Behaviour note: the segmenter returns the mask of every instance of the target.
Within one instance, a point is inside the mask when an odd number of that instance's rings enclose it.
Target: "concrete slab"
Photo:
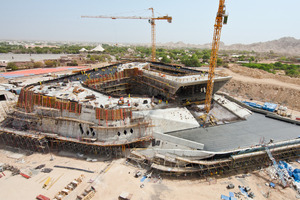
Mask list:
[[[269,118],[264,115],[256,113],[253,113],[253,115],[248,117],[246,121],[242,121],[230,124],[222,125],[213,127],[205,128],[197,128],[188,130],[180,131],[169,133],[171,135],[198,142],[204,144],[204,150],[216,152],[223,151],[230,151],[236,149],[250,147],[259,144],[260,140],[263,136],[267,142],[272,139],[276,142],[288,140],[298,138],[300,131],[300,126]]]
[[[204,145],[198,142],[190,141],[192,140],[187,140],[182,138],[176,137],[170,135],[154,132],[153,135],[157,140],[163,140],[163,142],[170,142],[174,144],[175,146],[176,147],[180,145],[181,146],[189,148],[187,149],[199,150],[204,148]]]
[[[215,94],[213,98],[216,101],[221,105],[227,109],[231,112],[238,116],[239,118],[244,119],[245,119],[253,113],[249,110],[231,101],[230,101],[223,97],[219,95]]]
[[[139,112],[144,114],[143,115],[151,118],[152,122],[155,127],[152,129],[157,132],[167,133],[165,132],[175,131],[193,128],[199,127],[199,125],[197,121],[189,111],[185,107],[183,108],[173,108],[159,109],[147,111],[141,111]]]

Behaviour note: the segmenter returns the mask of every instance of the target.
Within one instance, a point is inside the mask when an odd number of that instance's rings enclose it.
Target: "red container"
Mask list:
[[[51,199],[45,196],[40,194],[40,195],[37,196],[36,199],[41,200],[49,200]]]
[[[19,174],[28,179],[31,178],[31,177],[23,173],[21,173]]]

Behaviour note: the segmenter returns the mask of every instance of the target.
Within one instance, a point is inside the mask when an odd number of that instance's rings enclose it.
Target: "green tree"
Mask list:
[[[210,58],[210,54],[208,52],[204,52],[203,57],[202,55],[203,62],[208,62],[208,61]]]
[[[18,66],[13,62],[9,62],[7,65],[6,69],[17,70],[18,70]]]
[[[218,57],[217,60],[217,66],[222,66],[223,64],[223,59],[222,59]]]
[[[252,55],[249,59],[249,62],[251,62],[255,61],[255,57],[253,56]]]
[[[255,63],[246,63],[241,65],[251,68],[257,68],[271,73],[275,73],[275,70],[284,70],[286,74],[287,75],[293,77],[299,77],[300,73],[300,65],[295,65],[283,64],[279,62],[277,62],[273,64]]]
[[[182,58],[182,63],[186,65],[186,66],[195,67],[199,67],[201,66],[201,62],[200,64],[198,57],[197,58],[196,54],[193,54],[192,57],[184,56]]]
[[[287,61],[287,58],[284,56],[283,56],[278,59],[282,61]]]
[[[96,60],[94,56],[90,56],[90,60],[93,62],[97,61]]]
[[[44,61],[44,62],[47,68],[48,67],[55,67],[56,65],[56,61],[48,60]]]
[[[239,61],[245,61],[246,57],[247,56],[243,55],[238,57]]]
[[[279,62],[275,62],[274,65],[277,69],[281,69],[283,66],[283,64]]]
[[[33,67],[34,68],[41,68],[43,65],[43,63],[41,62],[34,62]]]
[[[170,60],[165,54],[164,56],[163,54],[162,59],[161,61],[165,63],[170,63],[171,62],[171,58]]]
[[[72,66],[78,66],[77,60],[73,60],[72,62]]]

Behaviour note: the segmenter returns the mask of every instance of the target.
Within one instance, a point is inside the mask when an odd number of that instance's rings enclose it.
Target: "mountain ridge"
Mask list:
[[[300,54],[300,39],[297,39],[293,37],[282,37],[282,38],[274,40],[272,40],[264,42],[259,42],[248,44],[244,44],[238,43],[236,44],[226,45],[222,42],[220,42],[220,50],[242,50],[260,52],[268,52],[272,51],[276,53],[287,54],[293,55]],[[193,48],[210,49],[211,47],[211,43],[203,44],[187,44],[181,41],[177,42],[159,43],[156,45],[158,46],[173,48],[182,48],[186,47],[189,48]]]

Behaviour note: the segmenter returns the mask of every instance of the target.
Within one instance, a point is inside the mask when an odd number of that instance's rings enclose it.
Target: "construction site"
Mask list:
[[[194,69],[180,65],[163,63],[155,61],[155,35],[152,34],[152,61],[127,60],[99,67],[79,68],[69,74],[55,78],[32,81],[22,88],[16,100],[1,106],[3,114],[0,131],[1,153],[8,156],[0,160],[0,187],[8,191],[1,199],[17,198],[24,194],[24,199],[101,199],[181,199],[187,196],[180,196],[181,189],[175,192],[177,187],[187,188],[194,184],[216,194],[209,195],[190,190],[206,199],[218,198],[227,199],[292,199],[300,192],[300,165],[299,161],[300,149],[300,121],[295,118],[280,115],[274,111],[278,109],[278,105],[266,102],[263,107],[259,107],[248,101],[242,101],[220,90],[234,77],[216,73],[215,69],[216,65],[222,25],[227,23],[224,0],[220,0],[215,27],[210,62],[208,70]],[[20,182],[24,185],[31,181],[20,194],[11,194],[11,188],[18,174],[24,177]],[[168,16],[155,18],[153,13],[150,23],[154,34],[156,20],[173,20]],[[261,192],[266,185],[256,183],[258,177],[268,184],[268,192]],[[269,188],[275,188],[275,183],[282,196],[272,195]],[[235,183],[237,192],[229,192],[229,197],[220,194],[234,188]],[[119,181],[123,192],[113,188],[118,186]],[[246,179],[255,181],[252,185],[246,183]],[[257,173],[256,179],[252,176],[249,172]],[[232,181],[231,175],[239,175]],[[267,176],[271,177],[268,181],[262,178]],[[110,18],[97,15],[95,18]],[[30,185],[40,189],[29,189]],[[192,199],[196,199],[191,194],[187,194]],[[56,174],[51,177],[52,169]],[[24,190],[31,190],[27,195]],[[81,16],[87,18],[93,18],[89,16]]]
[[[276,160],[293,160],[299,158],[299,121],[285,118],[266,110],[254,108],[218,91],[232,77],[215,75],[213,95],[210,116],[205,118],[205,99],[208,77],[208,73],[204,71],[197,71],[182,67],[154,62],[134,62],[130,61],[87,70],[82,70],[74,74],[46,81],[30,84],[22,88],[16,106],[10,108],[1,126],[1,141],[3,145],[45,154],[64,152],[72,152],[82,155],[89,155],[95,159],[103,158],[112,160],[126,157],[126,163],[149,170],[153,175],[158,174],[169,177],[193,176],[207,177],[213,175],[224,175],[232,173],[238,170],[254,170],[260,167],[267,166]],[[284,185],[288,181],[287,176],[282,177]]]

